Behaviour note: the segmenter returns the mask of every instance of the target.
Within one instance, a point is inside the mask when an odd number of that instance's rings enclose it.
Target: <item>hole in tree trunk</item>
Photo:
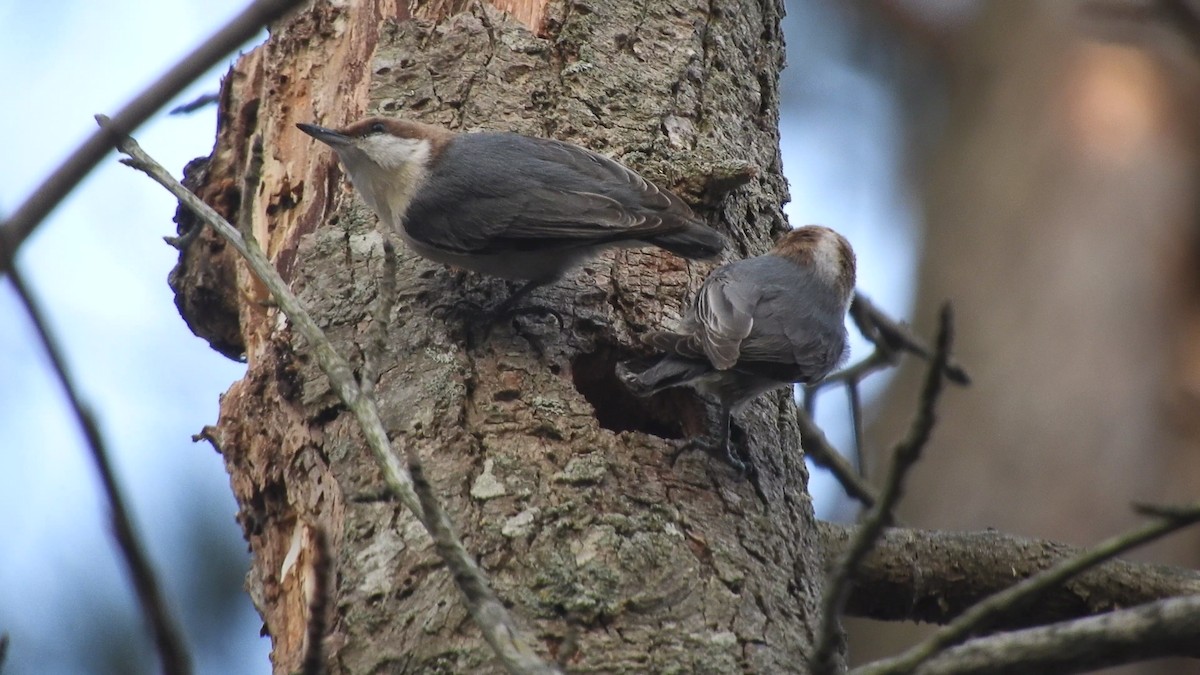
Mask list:
[[[597,420],[601,427],[614,432],[631,431],[641,432],[667,439],[691,438],[705,433],[707,421],[704,402],[688,388],[669,389],[647,398],[637,398],[620,382],[615,371],[616,363],[636,357],[628,350],[608,344],[600,344],[596,350],[576,356],[572,363],[572,376],[575,387],[594,408]]]

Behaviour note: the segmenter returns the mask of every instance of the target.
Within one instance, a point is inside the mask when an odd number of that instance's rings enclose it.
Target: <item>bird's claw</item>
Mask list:
[[[448,316],[452,314],[467,323],[485,326],[489,332],[494,325],[503,321],[527,315],[553,316],[558,323],[561,330],[565,325],[565,320],[560,312],[552,307],[537,305],[529,305],[514,307],[507,306],[503,303],[496,307],[487,310],[480,304],[471,300],[460,298],[452,301],[434,304],[429,310],[436,316],[440,312],[444,312]]]
[[[671,464],[675,462],[682,453],[689,451],[698,450],[722,460],[738,474],[739,479],[746,479],[751,475],[752,469],[748,464],[736,456],[731,445],[710,437],[698,437],[675,442],[675,450],[671,456]]]
[[[459,298],[452,301],[439,303],[435,304],[430,307],[430,313],[437,317],[440,312],[446,317],[453,315],[467,322],[473,316],[477,316],[486,313],[481,304],[463,298]]]
[[[431,311],[435,316],[440,313],[447,318],[453,317],[461,322],[472,344],[482,345],[489,341],[493,331],[500,323],[525,315],[552,316],[558,322],[560,331],[566,324],[562,314],[550,307],[530,305],[518,307],[507,307],[503,305],[488,310],[472,300],[460,299],[431,306]],[[546,350],[543,341],[535,335],[522,330],[519,326],[513,326],[517,333],[528,342],[539,358],[544,356]],[[478,342],[474,338],[475,334],[479,336]]]
[[[505,308],[506,307],[500,307],[489,313],[489,321],[494,324],[504,320],[508,320],[520,316],[533,315],[554,317],[561,330],[565,325],[565,321],[561,313],[557,310],[551,307],[539,305],[525,305],[525,306]]]

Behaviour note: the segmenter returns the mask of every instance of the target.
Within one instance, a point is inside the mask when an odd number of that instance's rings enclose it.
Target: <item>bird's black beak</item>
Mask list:
[[[315,125],[301,123],[297,123],[297,127],[302,131],[320,141],[334,147],[340,147],[350,144],[351,138],[335,130]]]

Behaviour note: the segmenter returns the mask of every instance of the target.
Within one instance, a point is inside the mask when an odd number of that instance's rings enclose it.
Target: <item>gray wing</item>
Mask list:
[[[657,347],[686,358],[707,359],[718,371],[735,368],[757,372],[786,381],[809,381],[823,376],[842,360],[846,345],[843,315],[836,296],[810,271],[771,254],[729,264],[715,271],[704,284],[678,333],[657,333],[649,341]]]
[[[420,189],[406,212],[405,226],[414,238],[435,242],[446,249],[477,253],[485,253],[562,246],[583,246],[669,234],[684,230],[695,218],[679,197],[664,191],[617,162],[572,144],[508,134],[483,133],[462,135],[448,144],[429,179],[442,187],[436,195]]]
[[[720,370],[728,370],[741,358],[743,341],[752,333],[755,325],[755,310],[762,296],[762,288],[751,280],[739,278],[736,266],[727,266],[709,277],[702,287],[695,304],[695,320],[698,326],[697,336],[700,347],[714,367]]]
[[[714,271],[704,282],[678,332],[658,332],[647,337],[646,341],[659,349],[686,358],[708,360],[717,370],[727,370],[740,360],[743,342],[754,328],[754,312],[762,291],[758,285],[738,273],[740,268],[745,266],[746,260],[723,266]]]
[[[846,349],[847,339],[842,308],[838,304],[838,296],[810,270],[779,260],[772,263],[763,275],[769,279],[755,308],[756,329],[742,342],[741,351],[743,362],[773,364],[791,368],[803,382],[822,377],[843,360]]]

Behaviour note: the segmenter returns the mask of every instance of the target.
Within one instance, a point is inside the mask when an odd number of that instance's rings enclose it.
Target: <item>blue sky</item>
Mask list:
[[[61,341],[67,359],[112,448],[117,472],[177,608],[183,602],[180,576],[203,565],[189,546],[192,509],[203,508],[225,525],[226,550],[245,549],[234,519],[236,509],[219,456],[204,444],[192,445],[190,435],[216,419],[218,397],[244,368],[210,351],[178,318],[165,280],[176,255],[160,238],[173,232],[174,203],[167,192],[109,158],[47,221],[21,251],[19,263]],[[6,672],[77,672],[78,663],[60,647],[63,636],[104,618],[71,616],[80,605],[123,616],[134,613],[129,586],[110,540],[107,513],[79,435],[9,285],[0,283],[0,511],[13,514],[0,545],[0,629],[12,637]],[[10,210],[94,128],[93,113],[112,113],[244,5],[240,0],[182,0],[36,3],[0,0],[0,89],[10,93],[0,113],[5,149],[0,168],[0,212]],[[211,109],[202,115],[155,119],[138,133],[140,141],[168,167],[178,167],[211,149],[216,117]],[[206,653],[198,664],[201,672],[268,673],[268,642],[258,637],[259,622],[246,599],[239,641],[225,653]],[[180,97],[182,101],[217,88],[221,67]],[[116,636],[139,648],[143,636]]]
[[[913,291],[918,213],[901,175],[906,161],[902,117],[894,93],[863,67],[864,40],[851,21],[849,5],[835,1],[808,0],[788,3],[783,32],[788,44],[788,66],[781,78],[781,150],[792,201],[784,207],[792,226],[817,223],[833,227],[849,239],[857,255],[858,289],[896,318],[908,317]],[[822,395],[817,407],[817,421],[839,450],[852,446],[845,395],[835,389]],[[824,470],[814,470],[809,485],[818,514],[823,517],[852,516],[835,479]],[[863,405],[868,405],[881,394],[890,376],[881,373],[863,382]],[[870,353],[869,344],[851,326],[852,362]]]
[[[205,558],[190,542],[196,507],[209,513],[225,550],[245,550],[220,457],[205,444],[193,445],[189,436],[216,419],[218,398],[244,369],[209,350],[179,319],[165,281],[176,255],[160,238],[173,232],[174,202],[164,190],[110,157],[51,217],[21,251],[19,264],[58,334],[70,365],[112,448],[117,472],[177,608],[184,601],[182,576],[203,573]],[[63,654],[62,633],[86,630],[97,618],[71,614],[76,606],[133,616],[130,588],[110,540],[107,513],[76,428],[8,285],[0,282],[0,512],[14,514],[0,542],[0,629],[13,637],[6,674],[75,672],[85,655]],[[0,0],[0,90],[10,94],[0,113],[4,150],[0,164],[0,213],[10,210],[94,128],[93,113],[112,113],[244,5],[243,0],[133,0],[32,2]],[[909,301],[913,247],[908,239],[913,219],[896,178],[902,141],[892,95],[851,64],[854,36],[842,28],[836,5],[789,2],[789,62],[804,68],[785,74],[783,151],[793,199],[786,209],[794,225],[817,222],[842,230],[859,253],[860,288],[901,317]],[[211,109],[185,117],[158,116],[136,133],[143,146],[166,166],[178,170],[192,157],[209,154],[216,115]],[[199,654],[198,673],[267,673],[269,642],[258,637],[258,617],[243,597],[236,639],[221,650]],[[840,446],[847,440],[840,396],[822,402],[820,419]],[[830,512],[836,489],[818,472],[812,486],[820,510]],[[216,89],[222,66],[180,96],[178,103]],[[116,636],[137,650],[147,647],[144,636]]]

